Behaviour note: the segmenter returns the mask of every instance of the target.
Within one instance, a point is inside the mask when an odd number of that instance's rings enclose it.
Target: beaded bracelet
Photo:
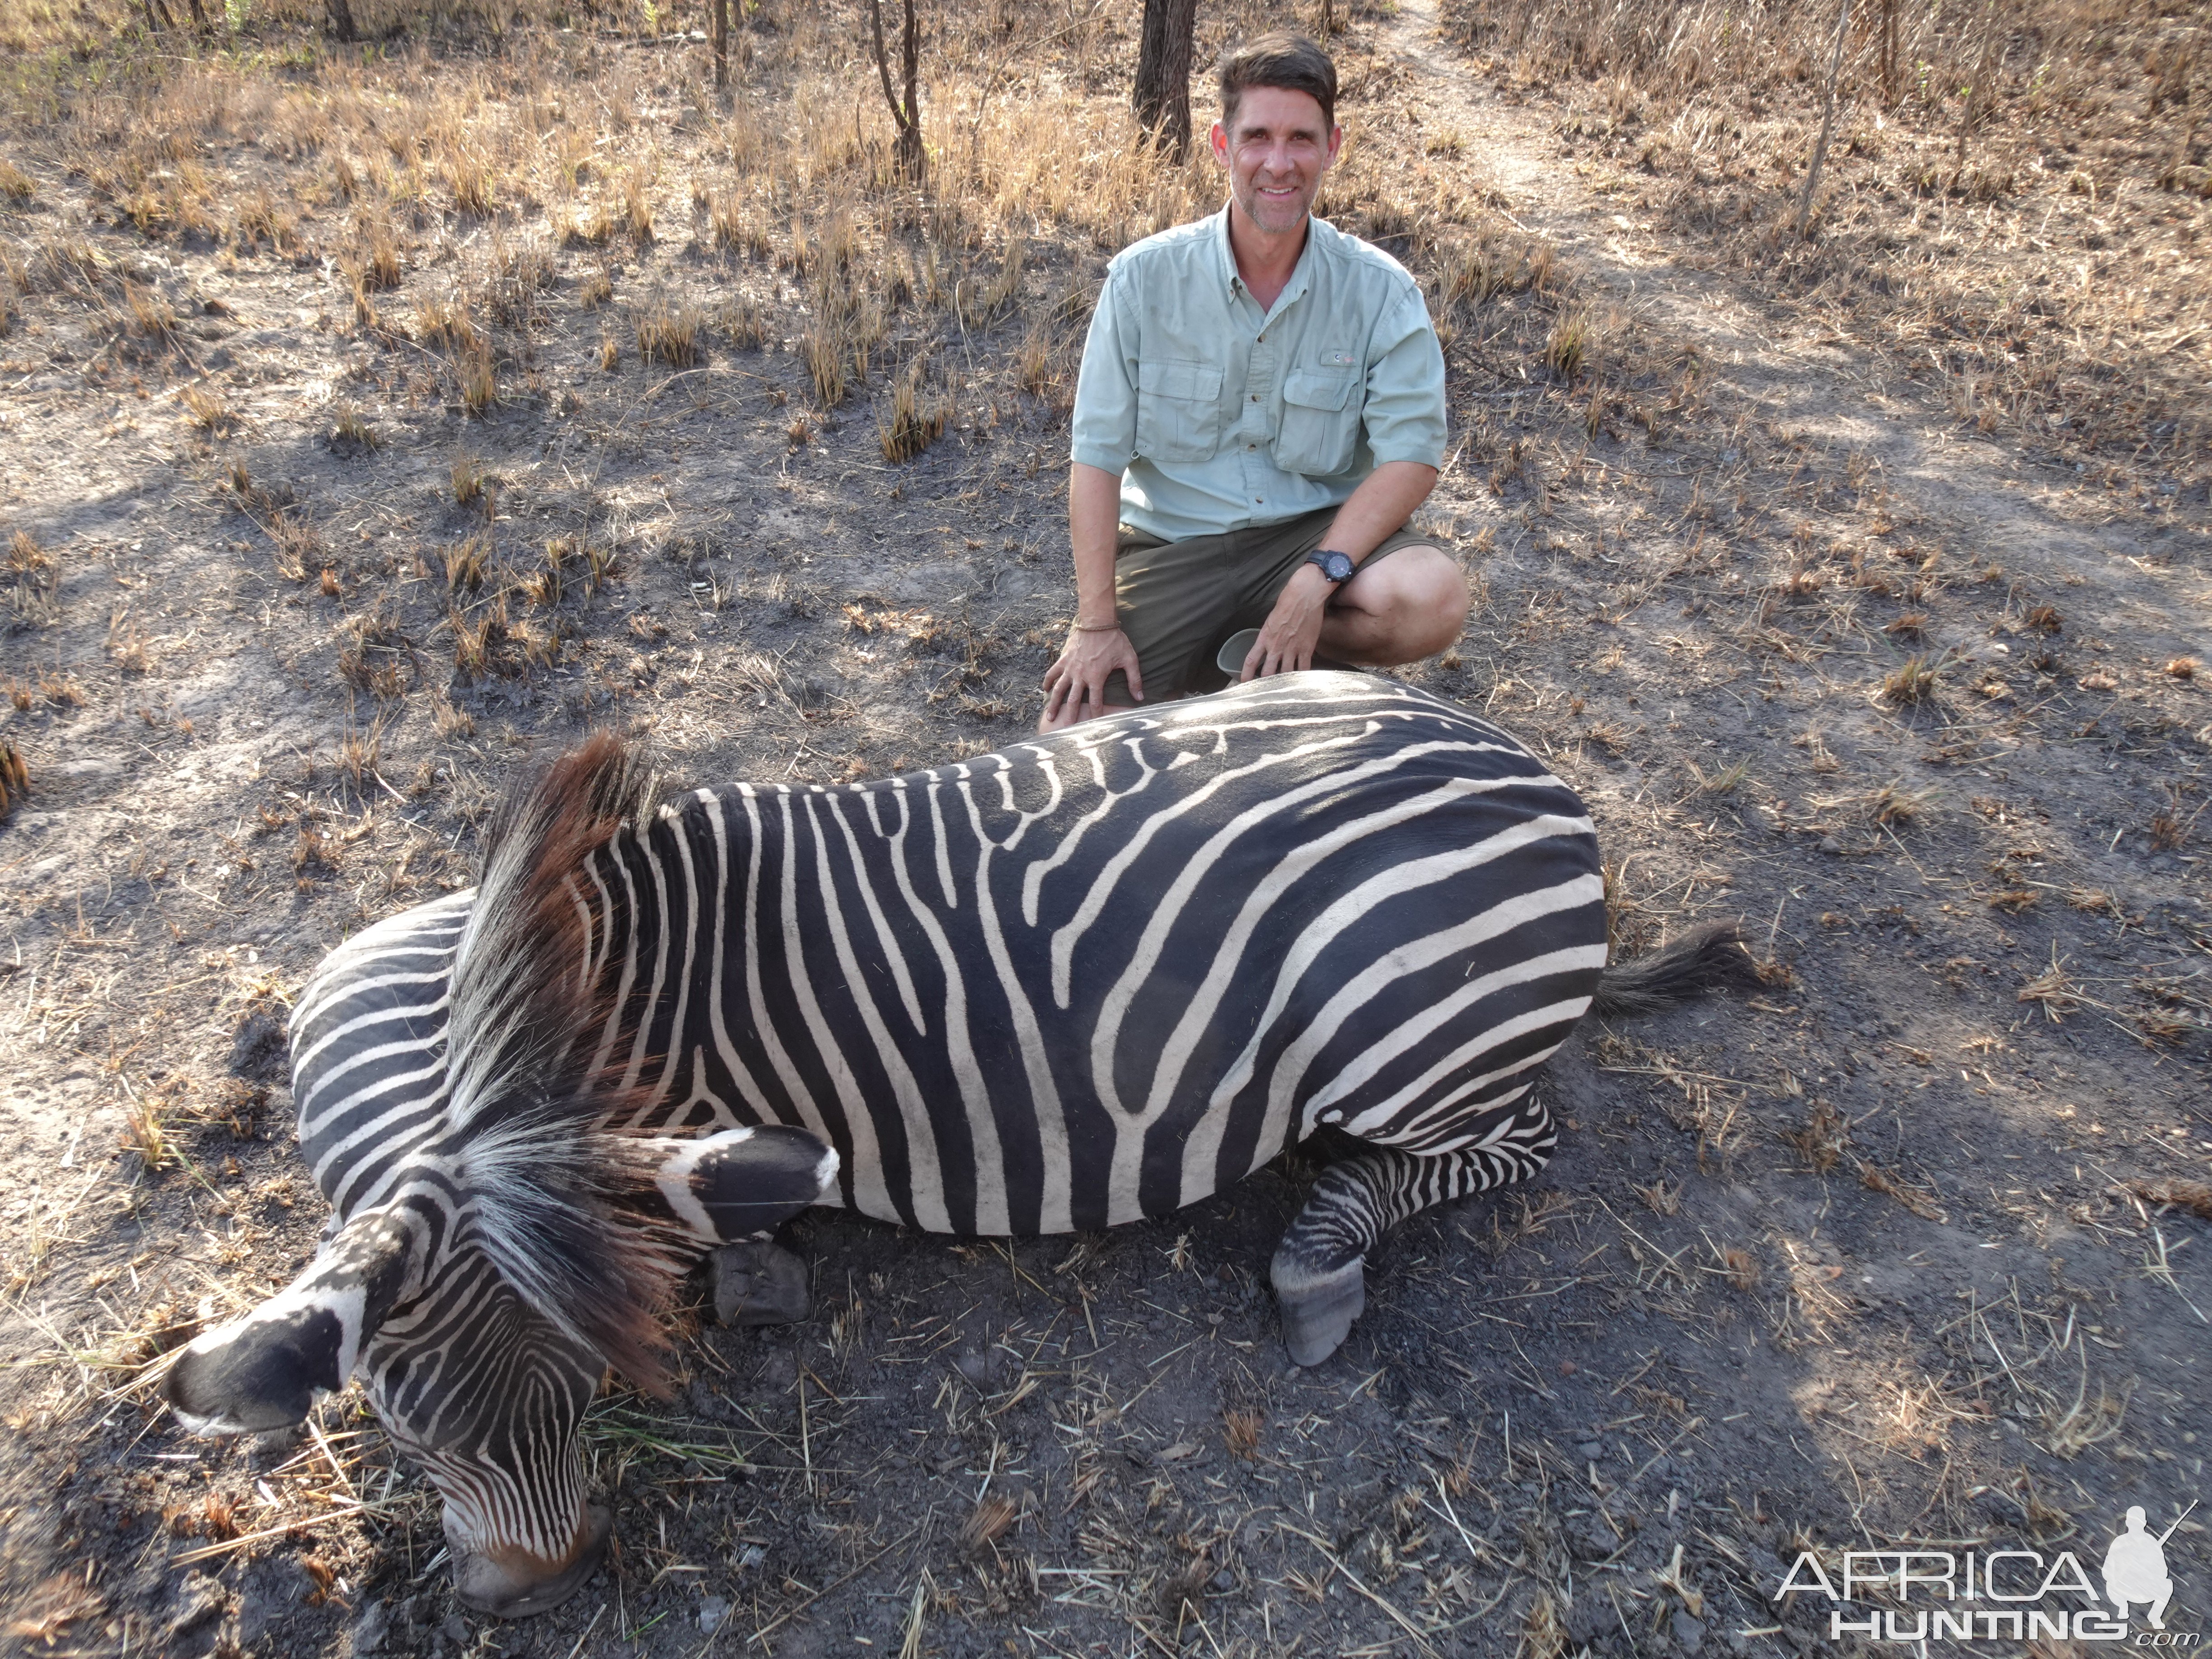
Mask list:
[[[1079,622],[1076,622],[1070,624],[1073,631],[1088,632],[1121,632],[1118,623],[1105,624],[1085,624]]]

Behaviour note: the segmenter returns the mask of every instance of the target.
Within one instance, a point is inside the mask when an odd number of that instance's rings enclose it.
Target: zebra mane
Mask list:
[[[605,1126],[623,1118],[620,1079],[593,1075],[588,1040],[609,1018],[611,991],[587,968],[588,939],[573,883],[587,858],[636,822],[650,803],[655,784],[638,757],[620,738],[601,733],[509,786],[488,830],[477,894],[453,962],[447,1042],[449,1170],[468,1209],[470,1232],[511,1285],[539,1313],[634,1380],[653,1387],[661,1377],[659,1313],[677,1266],[650,1224],[622,1200],[652,1179],[651,1160],[636,1139]]]

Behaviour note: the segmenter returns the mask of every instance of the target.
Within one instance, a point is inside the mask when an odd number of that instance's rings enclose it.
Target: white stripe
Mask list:
[[[839,1099],[854,1147],[854,1198],[857,1208],[878,1218],[896,1221],[902,1218],[885,1188],[883,1164],[872,1118],[839,1045],[822,1014],[805,970],[802,945],[805,926],[796,896],[797,844],[789,792],[779,787],[777,793],[782,820],[783,851],[779,911],[790,987],[818,1058]],[[917,1219],[927,1231],[948,1231],[939,1193],[926,1188],[913,1194]],[[924,1138],[931,1169],[934,1167],[934,1145]],[[748,968],[757,977],[757,958]],[[805,1102],[808,1094],[800,1089],[797,1097]]]
[[[904,1128],[912,1171],[911,1182],[917,1220],[928,1231],[948,1231],[951,1224],[944,1203],[939,1153],[928,1110],[903,1054],[891,1037],[874,1000],[873,990],[854,951],[829,857],[829,843],[816,810],[817,797],[805,799],[808,830],[814,847],[817,886],[830,944],[844,980],[852,1008],[858,1014],[890,1086]],[[872,1147],[875,1139],[868,1107],[839,1053],[836,1062],[841,1097],[849,1100],[846,1109],[869,1121]],[[826,1057],[832,1042],[825,1028],[814,1032],[817,1047]],[[799,942],[787,933],[788,947],[796,957]],[[811,989],[804,997],[813,1024]],[[791,854],[796,856],[796,842],[787,829]],[[898,1218],[892,1208],[887,1218]]]

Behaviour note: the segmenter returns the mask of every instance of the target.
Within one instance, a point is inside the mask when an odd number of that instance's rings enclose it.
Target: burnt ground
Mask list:
[[[153,1399],[162,1354],[291,1277],[323,1216],[289,1144],[280,1034],[284,1000],[346,931],[466,881],[475,831],[515,763],[606,722],[650,738],[671,780],[860,777],[1018,739],[1066,614],[1060,406],[1050,395],[979,398],[918,460],[889,464],[864,407],[813,416],[796,343],[712,343],[696,368],[591,374],[601,325],[559,313],[498,408],[471,420],[430,352],[366,328],[313,261],[163,244],[82,210],[50,126],[26,155],[45,192],[7,226],[27,259],[72,226],[97,252],[87,289],[161,282],[200,301],[157,350],[57,286],[23,304],[1,391],[0,514],[43,555],[15,571],[0,728],[30,777],[0,830],[7,911],[0,1002],[8,1103],[0,1545],[12,1647],[34,1653],[1514,1653],[1827,1652],[1826,1606],[1771,1597],[1799,1547],[2102,1549],[2134,1502],[2161,1528],[2203,1490],[2207,1182],[2204,799],[2205,503],[2120,467],[2061,466],[1968,429],[1864,348],[1725,278],[1560,154],[1542,106],[1490,97],[1411,11],[1355,25],[1370,132],[1389,127],[1429,188],[1462,178],[1468,242],[1407,247],[1433,284],[1454,248],[1486,247],[1510,279],[1449,306],[1455,453],[1430,513],[1482,595],[1462,646],[1407,678],[1486,711],[1541,747],[1589,802],[1605,842],[1623,952],[1709,917],[1744,917],[1767,981],[1755,999],[1577,1035],[1545,1082],[1567,1133],[1540,1181],[1409,1223],[1370,1263],[1370,1310],[1340,1355],[1308,1372],[1281,1354],[1264,1269],[1312,1166],[1294,1159],[1165,1224],[1011,1244],[922,1237],[821,1212],[790,1230],[815,1279],[813,1317],[784,1331],[682,1327],[675,1397],[608,1396],[590,1450],[618,1521],[613,1565],[556,1613],[507,1626],[456,1612],[432,1499],[349,1395],[325,1403],[308,1438],[258,1447],[195,1441]],[[2198,1516],[2172,1534],[2177,1630],[2197,1629],[2212,1570]],[[665,234],[617,280],[719,280]],[[198,428],[155,398],[218,383],[231,419]],[[613,46],[645,96],[690,47]],[[1610,373],[1593,388],[1555,350],[1575,320]],[[375,446],[334,432],[338,392],[376,427]],[[1054,280],[1094,280],[1103,252],[1076,251]]]

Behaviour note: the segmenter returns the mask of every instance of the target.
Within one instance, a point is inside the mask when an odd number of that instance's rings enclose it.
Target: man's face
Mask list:
[[[1322,177],[1337,155],[1342,141],[1341,129],[1327,124],[1318,101],[1307,93],[1278,88],[1259,87],[1243,90],[1231,129],[1217,121],[1210,136],[1214,154],[1229,171],[1233,199],[1250,222],[1265,233],[1279,234],[1300,228],[1310,211]]]

